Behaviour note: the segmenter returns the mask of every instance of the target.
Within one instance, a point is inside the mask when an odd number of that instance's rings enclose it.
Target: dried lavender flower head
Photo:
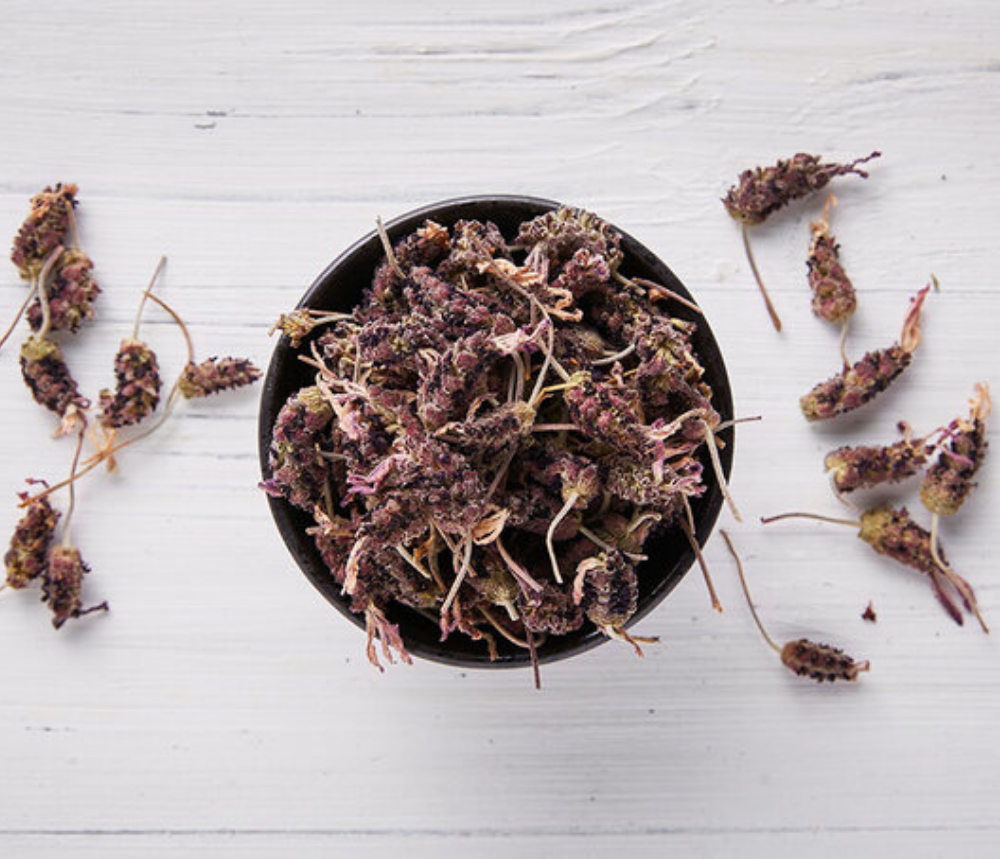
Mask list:
[[[985,383],[976,385],[975,394],[970,403],[969,419],[957,421],[949,441],[925,476],[920,492],[921,501],[932,512],[938,515],[954,515],[964,503],[974,487],[973,479],[984,461],[987,451],[986,420],[992,410],[988,387]]]
[[[95,611],[105,611],[109,608],[106,602],[84,609],[82,607],[82,588],[84,576],[90,569],[83,561],[79,550],[73,546],[59,545],[52,548],[49,554],[48,563],[43,582],[42,598],[52,612],[52,624],[58,630],[68,619],[74,619]]]
[[[800,152],[790,159],[778,161],[775,165],[764,168],[759,167],[742,173],[737,184],[731,187],[722,201],[731,217],[747,225],[756,225],[762,223],[772,214],[792,201],[806,196],[825,187],[836,176],[854,174],[867,179],[868,173],[857,166],[878,157],[882,154],[876,151],[867,156],[845,164],[822,162],[818,156]]]
[[[17,524],[4,559],[6,570],[6,584],[15,589],[25,588],[45,570],[49,551],[60,514],[51,505],[46,496],[31,502],[24,514]],[[18,493],[22,500],[28,499],[28,493]]]
[[[261,377],[261,372],[248,359],[229,358],[212,358],[198,364],[188,363],[184,368],[178,383],[178,388],[183,396],[188,399],[205,397],[220,392],[250,385]]]
[[[15,237],[10,259],[20,271],[23,279],[32,280],[36,278],[50,253],[61,244],[70,226],[72,211],[76,204],[77,185],[60,183],[52,187],[47,187],[32,199],[30,212]]]
[[[93,304],[101,290],[92,275],[93,263],[89,256],[77,249],[67,249],[61,254],[53,267],[53,273],[47,285],[48,300],[50,311],[50,330],[77,332],[83,323],[92,319],[94,315]],[[28,323],[33,331],[39,331],[43,323],[42,303],[36,298],[27,312]]]
[[[122,340],[114,362],[116,385],[114,392],[104,388],[99,396],[100,422],[107,429],[117,428],[138,423],[154,412],[159,402],[162,382],[155,353],[142,341],[130,337]]]

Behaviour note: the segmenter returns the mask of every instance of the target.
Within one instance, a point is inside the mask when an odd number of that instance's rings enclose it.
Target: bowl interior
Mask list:
[[[530,665],[528,653],[497,636],[499,659],[491,662],[484,642],[475,642],[456,632],[442,643],[435,617],[395,604],[386,613],[398,626],[408,649],[413,655],[455,665],[489,667]],[[418,209],[385,225],[394,243],[420,226],[427,217],[449,227],[460,219],[492,220],[509,239],[520,223],[559,206],[555,201],[521,196],[483,196],[451,200]],[[342,254],[321,274],[299,302],[299,307],[347,311],[360,301],[384,252],[374,230]],[[668,595],[696,560],[684,534],[677,528],[648,541],[644,550],[649,558],[638,567],[640,590],[635,622],[646,615]],[[363,619],[349,611],[348,603],[305,529],[313,524],[309,516],[281,499],[269,498],[271,510],[282,537],[302,571],[327,600],[361,629]],[[272,428],[283,403],[300,388],[312,383],[313,371],[295,357],[298,353],[283,336],[274,351],[263,389],[259,425],[259,454],[264,478],[269,478],[268,452]],[[670,313],[698,323],[693,345],[705,369],[705,380],[713,389],[713,404],[725,422],[733,417],[731,390],[721,351],[704,316],[672,303]],[[625,275],[649,279],[693,300],[686,288],[661,260],[629,235],[619,230],[624,258],[621,270]],[[582,652],[608,640],[589,623],[578,631],[561,637],[548,637],[538,649],[539,660],[546,663]],[[703,545],[712,531],[723,501],[722,493],[706,461],[704,495],[692,503],[698,542]],[[728,478],[733,463],[734,433],[731,427],[720,433],[722,466]]]

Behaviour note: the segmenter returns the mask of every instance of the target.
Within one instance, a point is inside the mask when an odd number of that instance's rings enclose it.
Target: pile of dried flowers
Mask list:
[[[693,542],[689,501],[706,491],[704,468],[714,466],[725,493],[716,439],[721,423],[691,339],[697,323],[675,317],[654,302],[685,301],[660,285],[624,277],[619,234],[596,215],[563,207],[521,224],[515,236],[504,236],[494,224],[462,219],[451,228],[429,221],[392,247],[380,226],[386,254],[360,304],[350,313],[300,309],[283,315],[275,325],[315,370],[315,382],[290,396],[274,424],[266,491],[307,512],[315,520],[310,532],[331,574],[367,622],[369,659],[377,666],[376,637],[390,663],[393,649],[409,661],[399,630],[385,615],[393,602],[435,614],[443,638],[457,632],[482,641],[493,653],[496,634],[533,653],[542,637],[564,635],[590,622],[608,636],[639,645],[625,630],[638,605],[638,566],[649,535],[668,529],[682,529]]]
[[[84,609],[82,598],[83,576],[89,569],[71,538],[70,525],[76,504],[75,481],[102,463],[115,468],[115,453],[152,433],[168,418],[178,398],[195,398],[253,383],[261,374],[248,360],[227,358],[196,363],[188,330],[178,315],[151,291],[165,262],[162,258],[139,305],[131,335],[122,340],[114,361],[115,388],[101,390],[95,415],[91,413],[91,400],[81,395],[57,337],[76,334],[94,315],[94,303],[101,291],[93,277],[93,261],[80,249],[75,217],[78,188],[72,184],[56,184],[32,198],[30,211],[14,240],[11,259],[29,285],[29,293],[0,343],[7,341],[25,312],[32,332],[20,349],[21,374],[34,399],[61,418],[56,436],[75,433],[77,438],[69,476],[55,486],[29,478],[28,483],[45,487],[35,493],[19,492],[20,506],[26,510],[17,525],[4,558],[7,587],[20,591],[40,580],[43,600],[52,610],[54,627],[93,611],[107,609],[106,602]],[[121,440],[117,431],[138,425],[155,414],[161,400],[162,383],[156,354],[139,336],[142,312],[148,298],[162,306],[180,326],[188,348],[187,362],[170,391],[156,421]],[[50,494],[66,486],[70,498],[64,517],[51,505]],[[83,444],[88,437],[96,451],[81,464]],[[96,417],[97,427],[91,426],[90,417]],[[62,517],[61,536],[55,537]]]

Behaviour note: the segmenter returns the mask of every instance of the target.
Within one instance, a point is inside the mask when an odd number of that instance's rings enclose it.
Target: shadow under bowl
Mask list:
[[[410,654],[453,666],[493,668],[530,666],[529,654],[497,635],[498,660],[491,661],[485,645],[456,632],[442,642],[435,617],[395,603],[385,610],[389,619],[397,625]],[[494,222],[508,239],[515,234],[520,223],[559,207],[560,203],[535,197],[494,195],[458,198],[429,205],[397,218],[385,225],[393,244],[416,229],[428,218],[448,227],[465,218]],[[298,307],[349,312],[360,300],[384,254],[378,235],[373,231],[342,253],[320,275],[299,302]],[[363,617],[350,612],[348,595],[344,595],[306,531],[314,523],[307,514],[279,498],[268,497],[273,518],[294,560],[315,587],[338,611],[363,630]],[[674,528],[647,541],[643,551],[649,558],[638,566],[639,592],[638,609],[629,625],[645,617],[672,591],[695,561],[694,553],[682,530]],[[268,454],[273,425],[284,402],[299,389],[313,383],[314,371],[296,358],[301,350],[293,349],[283,336],[274,350],[262,392],[259,420],[259,454],[263,479],[271,477]],[[704,380],[713,390],[712,403],[724,422],[733,419],[732,393],[722,354],[705,317],[675,303],[670,313],[698,324],[692,343],[705,371]],[[645,246],[615,227],[621,236],[622,274],[652,280],[693,301],[693,297],[668,267]],[[609,640],[589,622],[580,629],[564,636],[546,638],[538,648],[539,662],[547,663],[577,655]],[[696,540],[703,546],[711,533],[724,500],[714,472],[705,461],[705,494],[692,502]],[[731,426],[718,434],[723,471],[729,480],[734,450],[734,432]]]

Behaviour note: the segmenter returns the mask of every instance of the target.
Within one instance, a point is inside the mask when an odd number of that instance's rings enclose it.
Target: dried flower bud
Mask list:
[[[974,487],[973,479],[981,466],[987,452],[986,421],[991,409],[988,386],[982,384],[976,386],[976,394],[972,400],[969,420],[959,421],[945,448],[941,450],[936,461],[926,474],[920,490],[921,501],[933,513],[941,515],[953,515],[958,511]]]
[[[81,592],[85,573],[89,572],[89,568],[83,561],[79,550],[71,546],[58,545],[49,552],[48,564],[43,583],[42,599],[49,607],[53,614],[52,623],[57,630],[67,621],[95,611],[109,609],[106,601],[83,610]]]
[[[867,172],[856,168],[860,164],[881,156],[878,151],[846,164],[822,163],[819,156],[800,153],[787,160],[780,160],[773,166],[744,171],[740,176],[738,184],[731,187],[722,201],[731,217],[748,225],[761,224],[772,214],[792,201],[806,196],[825,187],[832,179],[841,175],[854,174],[867,179]]]
[[[76,381],[71,374],[58,344],[44,337],[32,336],[21,347],[20,363],[24,380],[37,402],[65,419],[72,419],[90,406],[89,401],[80,395]]]
[[[114,393],[107,389],[102,390],[99,397],[100,423],[107,428],[117,428],[138,423],[154,412],[159,402],[161,383],[157,359],[154,352],[142,341],[131,338],[122,339],[114,364],[116,387]]]
[[[93,304],[101,290],[92,276],[93,261],[80,250],[70,249],[64,251],[54,265],[52,276],[47,285],[47,293],[50,312],[50,330],[77,332],[83,323],[93,318],[94,314]],[[43,323],[43,314],[40,301],[36,298],[26,314],[32,331],[39,331]]]
[[[804,638],[784,644],[780,654],[783,664],[799,676],[808,676],[819,682],[828,681],[833,682],[837,680],[856,681],[859,674],[871,670],[868,660],[857,662],[841,650],[828,645],[815,643]]]
[[[10,259],[20,271],[23,279],[31,280],[37,277],[47,257],[62,243],[70,224],[71,210],[76,204],[75,196],[78,190],[75,184],[59,184],[47,188],[32,199],[30,212],[16,235]]]
[[[813,294],[812,309],[815,315],[830,322],[840,324],[852,316],[856,308],[856,292],[839,259],[839,245],[830,233],[825,208],[823,218],[811,225],[813,236],[807,259],[808,281]]]
[[[181,394],[188,399],[205,397],[216,393],[249,385],[261,377],[261,373],[248,359],[222,358],[212,358],[198,364],[190,363],[184,367],[178,385]]]
[[[47,558],[56,525],[60,517],[60,513],[52,508],[46,496],[30,503],[25,513],[17,524],[4,558],[7,585],[15,589],[23,589],[44,571],[47,565]],[[28,493],[18,493],[22,501],[28,498]]]
[[[917,473],[927,461],[927,452],[922,442],[915,443],[907,439],[887,446],[844,446],[828,453],[825,459],[825,467],[828,472],[832,472],[834,484],[837,490],[845,493],[860,489],[865,489],[886,483],[899,482]]]

